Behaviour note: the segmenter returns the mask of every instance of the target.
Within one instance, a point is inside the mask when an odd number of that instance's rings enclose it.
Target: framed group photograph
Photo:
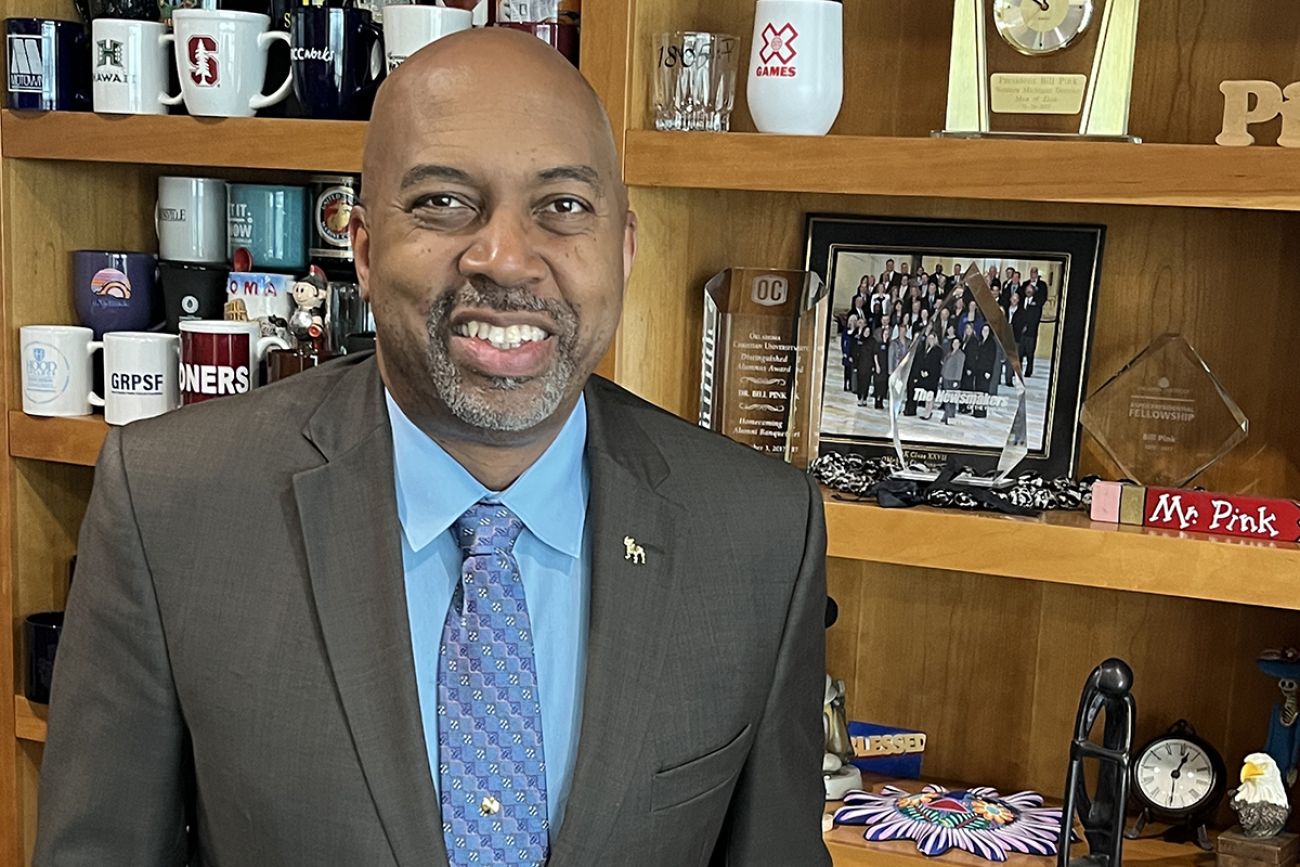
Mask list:
[[[819,452],[853,452],[873,456],[896,455],[890,415],[894,412],[904,464],[966,467],[977,473],[994,472],[1011,435],[1027,453],[1016,471],[1034,470],[1048,477],[1073,476],[1079,451],[1079,420],[1104,239],[1104,226],[902,219],[816,214],[807,217],[808,269],[822,276],[830,291],[831,323],[825,347]],[[963,277],[976,269],[990,290],[980,304]],[[905,402],[890,404],[889,379],[907,382]],[[989,298],[994,299],[1007,328],[990,321]]]

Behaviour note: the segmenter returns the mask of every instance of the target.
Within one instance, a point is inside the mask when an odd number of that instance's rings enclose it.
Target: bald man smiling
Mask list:
[[[377,352],[340,360],[247,395],[212,401],[110,432],[98,465],[55,675],[42,773],[36,863],[40,867],[459,867],[463,865],[746,865],[808,867],[830,863],[820,837],[825,536],[820,496],[803,474],[659,411],[592,373],[615,333],[638,239],[608,121],[594,93],[560,55],[527,34],[496,29],[454,34],[410,57],[380,90],[366,141],[361,200],[350,223],[360,282],[376,316]]]

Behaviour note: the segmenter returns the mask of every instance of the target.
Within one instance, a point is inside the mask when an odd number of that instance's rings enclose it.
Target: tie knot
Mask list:
[[[479,502],[469,509],[456,521],[454,529],[456,540],[465,557],[511,551],[524,525],[514,513],[502,504]]]

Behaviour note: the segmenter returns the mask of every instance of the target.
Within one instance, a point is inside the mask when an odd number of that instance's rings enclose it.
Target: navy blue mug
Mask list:
[[[306,6],[293,9],[290,16],[291,62],[295,95],[309,116],[328,119],[368,119],[376,91],[385,74],[381,28],[373,22],[368,11],[347,7]]]
[[[73,302],[81,325],[93,329],[96,341],[106,332],[146,330],[161,320],[161,307],[156,290],[157,270],[157,257],[152,253],[100,251],[77,251],[73,254]]]
[[[43,612],[28,616],[24,623],[27,657],[25,694],[28,700],[35,703],[49,704],[56,652],[64,621],[64,612]]]
[[[32,18],[9,18],[5,20],[8,106],[12,109],[54,111],[87,111],[91,109],[91,76],[89,42],[84,26],[72,21]]]

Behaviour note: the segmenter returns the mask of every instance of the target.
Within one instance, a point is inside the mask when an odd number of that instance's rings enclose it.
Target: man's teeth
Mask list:
[[[547,332],[535,326],[527,325],[511,325],[507,327],[496,326],[485,322],[471,321],[459,326],[456,330],[457,335],[485,340],[498,349],[516,349],[524,343],[547,339]]]

